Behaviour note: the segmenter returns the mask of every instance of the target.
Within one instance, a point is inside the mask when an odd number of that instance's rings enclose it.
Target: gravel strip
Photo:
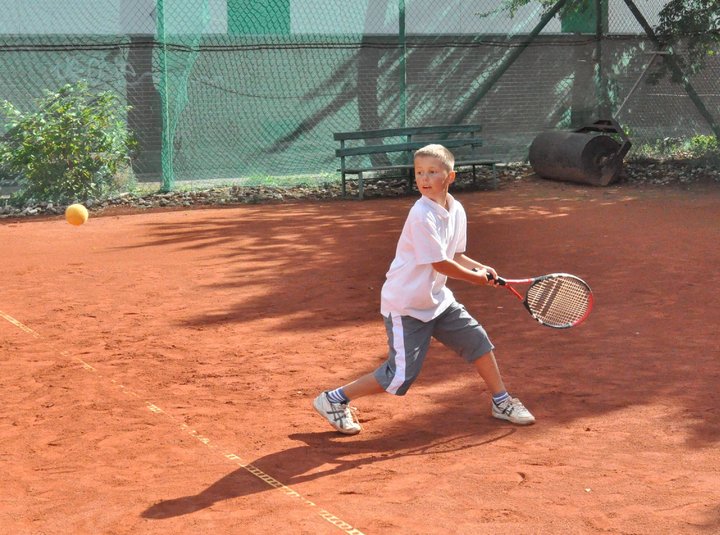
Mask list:
[[[135,193],[125,193],[100,201],[87,200],[84,204],[92,214],[115,208],[141,211],[151,209],[187,209],[192,207],[327,200],[342,198],[340,185],[335,183],[318,186],[298,186],[289,188],[256,186],[241,186],[209,187],[205,189],[175,191],[168,193],[159,192],[140,195]],[[683,161],[644,161],[626,163],[621,178],[612,186],[643,187],[687,187],[697,184],[720,183],[720,169],[712,165],[700,165]],[[18,208],[9,204],[9,196],[0,197],[0,219],[58,215],[63,214],[66,206],[53,203],[40,203]],[[407,179],[376,179],[367,182],[365,188],[365,198],[392,197],[406,195]],[[519,181],[537,177],[528,164],[510,164],[498,166],[498,180],[500,189]],[[489,171],[479,171],[477,183],[473,183],[472,178],[461,173],[452,189],[456,191],[487,189],[491,186]],[[356,195],[355,183],[349,182],[347,196],[351,198]]]

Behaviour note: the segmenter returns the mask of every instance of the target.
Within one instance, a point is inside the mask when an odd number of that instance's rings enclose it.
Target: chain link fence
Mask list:
[[[28,110],[47,91],[85,78],[96,91],[112,90],[132,107],[126,118],[140,145],[132,167],[139,181],[162,181],[168,190],[178,181],[232,180],[250,184],[273,176],[280,183],[337,179],[333,132],[437,124],[481,123],[488,158],[522,162],[534,137],[544,130],[575,128],[612,115],[627,130],[636,146],[667,138],[712,135],[720,104],[720,59],[709,55],[702,69],[687,75],[683,84],[660,72],[666,59],[629,5],[633,4],[650,27],[656,27],[663,0],[581,0],[578,9],[548,15],[549,7],[533,1],[510,12],[505,1],[437,0],[81,0],[21,2],[0,0],[4,16],[0,21],[0,97]],[[687,51],[681,44],[672,53],[681,59]],[[601,6],[600,21],[594,6]]]

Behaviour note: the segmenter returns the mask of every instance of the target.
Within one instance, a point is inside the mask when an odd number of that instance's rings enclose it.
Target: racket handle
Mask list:
[[[503,278],[498,276],[496,280],[498,285],[505,286],[507,281]],[[489,271],[486,275],[488,279],[488,281],[491,281],[496,278]]]

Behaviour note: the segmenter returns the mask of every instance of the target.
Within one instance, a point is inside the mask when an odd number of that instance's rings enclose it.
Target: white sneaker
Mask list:
[[[520,425],[528,425],[535,422],[535,418],[524,406],[518,398],[508,398],[497,406],[493,401],[492,406],[492,416],[496,418],[509,421],[512,423]]]
[[[362,429],[355,414],[355,409],[350,407],[344,403],[333,403],[326,397],[326,392],[323,392],[315,398],[313,402],[313,406],[318,413],[328,420],[331,425],[338,431],[344,434],[353,435],[359,433]]]

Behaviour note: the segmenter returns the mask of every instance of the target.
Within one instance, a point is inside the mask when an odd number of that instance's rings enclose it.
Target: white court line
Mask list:
[[[305,505],[312,508],[318,508],[318,505],[304,497],[296,491],[251,464],[246,462],[238,455],[232,452],[224,451],[213,443],[211,439],[199,433],[174,417],[150,401],[144,400],[145,405],[153,413],[165,416],[178,426],[180,430],[194,438],[229,461],[242,468],[271,487],[290,497],[298,500]],[[94,374],[99,378],[104,378],[127,394],[141,400],[142,397],[111,377],[106,377],[99,373],[97,369],[77,356],[72,356],[66,351],[60,351],[60,354],[67,358],[75,360],[80,363],[83,369]],[[349,535],[364,535],[364,533],[328,511],[321,508],[316,513],[322,518]],[[23,331],[31,335],[35,338],[41,338],[40,334],[0,310],[0,316]]]
[[[12,324],[29,334],[36,338],[40,338],[40,336],[37,332],[26,326],[11,316],[1,311],[0,312],[0,317],[5,319]]]

